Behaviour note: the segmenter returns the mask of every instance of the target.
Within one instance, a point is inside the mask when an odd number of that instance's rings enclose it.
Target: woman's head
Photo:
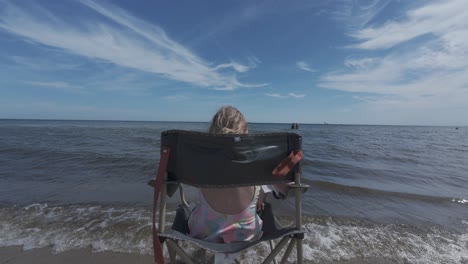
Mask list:
[[[237,109],[231,106],[222,106],[213,117],[209,129],[209,133],[218,134],[244,134],[248,133],[247,123],[244,117],[241,112]]]

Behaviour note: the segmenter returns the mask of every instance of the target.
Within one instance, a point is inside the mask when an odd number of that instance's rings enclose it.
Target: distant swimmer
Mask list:
[[[291,125],[291,129],[298,129],[299,128],[298,123],[292,123]]]
[[[460,128],[457,127],[454,129],[458,130]]]

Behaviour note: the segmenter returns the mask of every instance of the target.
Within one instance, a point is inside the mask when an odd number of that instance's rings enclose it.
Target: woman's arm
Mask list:
[[[256,211],[259,212],[263,210],[264,208],[264,202],[265,202],[267,197],[268,191],[266,193],[264,190],[264,186],[261,186],[260,188],[260,192],[257,200],[256,207]],[[268,186],[267,189],[269,189]]]

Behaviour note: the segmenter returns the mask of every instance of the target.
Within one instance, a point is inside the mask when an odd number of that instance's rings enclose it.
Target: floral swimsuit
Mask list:
[[[262,234],[262,221],[256,212],[256,204],[260,190],[260,186],[256,186],[254,195],[252,200],[248,206],[243,212],[234,215],[220,213],[211,208],[205,199],[201,191],[199,190],[200,202],[193,210],[188,220],[188,223],[190,231],[190,236],[210,242],[227,243],[246,241],[260,238]]]

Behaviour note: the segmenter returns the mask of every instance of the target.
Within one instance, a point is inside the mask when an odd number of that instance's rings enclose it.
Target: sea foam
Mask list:
[[[50,246],[55,254],[73,249],[91,247],[94,252],[108,251],[143,254],[152,254],[151,223],[151,208],[124,206],[84,205],[50,206],[43,204],[35,204],[25,207],[0,207],[0,246],[21,245],[25,250]],[[468,232],[454,233],[435,227],[421,227],[397,224],[378,224],[350,219],[327,217],[305,217],[306,235],[304,241],[304,258],[307,263],[321,263],[341,260],[375,258],[390,259],[398,263],[419,263],[423,264],[448,263],[466,263],[468,259]],[[263,243],[242,253],[240,257],[243,263],[257,263],[263,261],[269,251],[269,243]],[[184,242],[183,247],[193,252],[197,250],[191,245]],[[288,260],[294,263],[295,249]],[[282,222],[292,222],[286,217],[281,217]],[[468,231],[468,222],[464,221],[462,223]],[[169,221],[174,216],[171,212],[168,216]]]

